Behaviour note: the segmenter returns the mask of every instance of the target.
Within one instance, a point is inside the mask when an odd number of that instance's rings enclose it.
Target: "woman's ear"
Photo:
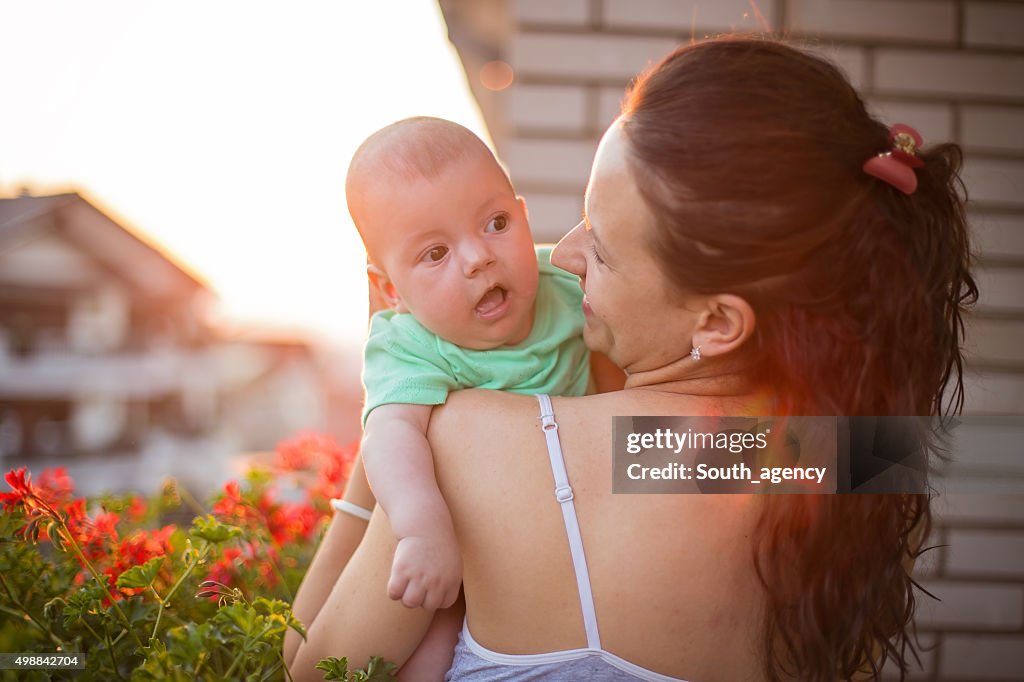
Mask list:
[[[752,308],[746,300],[738,296],[730,294],[717,294],[703,299],[697,323],[693,333],[693,347],[700,346],[702,356],[711,357],[724,355],[742,346],[752,336],[756,323],[756,317]]]
[[[384,301],[387,306],[397,312],[403,313],[408,311],[401,297],[393,283],[385,271],[373,264],[367,264],[367,273],[370,287],[378,293],[380,299]]]

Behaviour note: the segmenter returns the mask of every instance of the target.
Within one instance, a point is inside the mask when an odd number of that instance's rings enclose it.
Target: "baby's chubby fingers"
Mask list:
[[[401,596],[401,601],[404,606],[408,608],[416,608],[425,605],[425,602],[427,594],[425,590],[419,585],[417,581],[409,581],[404,592]]]
[[[399,570],[397,566],[393,566],[387,587],[388,597],[393,600],[403,599],[403,604],[405,594],[410,583],[408,575]]]
[[[440,585],[432,589],[428,589],[423,604],[424,609],[435,610],[449,608],[454,603],[458,596],[461,583],[456,583],[453,589],[444,585]]]
[[[400,540],[396,549],[388,589],[389,598],[402,600],[403,605],[412,608],[421,607],[432,610],[449,607],[457,599],[461,578],[461,563],[457,547],[445,547],[443,542],[439,543],[425,538],[413,536]]]

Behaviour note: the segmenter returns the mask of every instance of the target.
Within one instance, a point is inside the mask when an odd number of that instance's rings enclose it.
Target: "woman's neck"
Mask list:
[[[760,393],[744,373],[739,371],[734,365],[723,360],[708,360],[695,362],[687,356],[667,365],[649,370],[644,370],[628,374],[624,388],[655,391],[682,395],[714,397],[749,397]]]

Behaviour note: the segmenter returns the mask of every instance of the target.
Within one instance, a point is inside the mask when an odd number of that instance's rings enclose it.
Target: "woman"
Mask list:
[[[937,414],[947,383],[959,408],[963,306],[975,298],[958,172],[960,151],[950,144],[921,152],[913,131],[897,137],[868,115],[853,88],[832,65],[783,45],[761,40],[723,39],[682,47],[638,79],[597,151],[586,197],[584,221],[561,241],[551,260],[579,276],[585,295],[585,341],[628,373],[625,390],[551,402],[571,491],[551,500],[558,466],[534,397],[479,391],[456,393],[433,416],[429,434],[439,483],[453,515],[464,558],[466,617],[452,669],[454,679],[832,679],[875,676],[887,658],[904,670],[914,601],[910,572],[931,518],[926,496],[611,495],[611,424],[613,415],[814,415]],[[384,516],[377,513],[337,585],[335,578],[354,541],[343,528],[359,521],[339,514],[296,602],[296,613],[309,627],[308,643],[290,639],[286,654],[297,680],[321,657],[346,655],[355,663],[377,654],[402,664],[426,633],[432,614],[387,601],[384,588],[394,542]]]

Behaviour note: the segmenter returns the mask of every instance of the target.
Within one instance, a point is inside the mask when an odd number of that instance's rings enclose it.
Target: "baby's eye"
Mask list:
[[[447,246],[437,246],[428,250],[423,256],[421,260],[425,262],[437,262],[443,259],[447,254],[449,250]]]
[[[500,233],[508,229],[510,221],[508,214],[499,214],[490,221],[485,228],[485,232],[492,233]]]

